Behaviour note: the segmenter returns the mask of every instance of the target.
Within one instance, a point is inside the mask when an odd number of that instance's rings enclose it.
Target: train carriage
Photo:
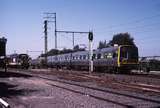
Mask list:
[[[11,54],[13,55],[8,55],[7,58],[7,66],[13,68],[17,68],[28,69],[29,67],[29,59],[30,59],[28,55],[26,54]]]
[[[94,70],[112,72],[127,72],[138,67],[138,48],[134,46],[128,45],[121,45],[119,46],[114,46],[106,48],[94,50],[93,52],[93,56],[92,57],[94,66]],[[48,56],[47,61],[48,59],[48,65],[51,67],[57,67],[57,66],[62,68],[64,67],[68,68],[85,69],[89,69],[89,51],[77,51],[79,52],[75,52],[64,54],[62,54],[54,56]]]

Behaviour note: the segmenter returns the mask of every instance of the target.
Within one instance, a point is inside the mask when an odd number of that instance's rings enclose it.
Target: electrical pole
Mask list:
[[[57,24],[56,17],[56,13],[52,13],[46,12],[47,13],[43,13],[47,16],[43,18],[47,19],[48,22],[53,22],[55,25],[54,29],[56,30],[54,30],[55,34],[55,49],[57,49]],[[53,19],[54,19],[54,20],[53,21]]]
[[[49,62],[47,60],[47,50],[48,52],[47,45],[47,26],[48,22],[54,22],[55,26],[55,31],[54,29],[55,33],[55,49],[57,49],[57,26],[56,22],[57,24],[56,19],[56,13],[51,13],[48,12],[44,13],[46,15],[46,17],[43,17],[46,19],[44,23],[45,23],[46,27],[45,32],[45,63]],[[53,21],[53,19],[54,19],[54,20]]]
[[[0,56],[1,58],[0,59],[3,58],[3,61],[4,65],[2,67],[4,66],[5,70],[6,73],[7,71],[7,63],[6,65],[7,61],[6,52],[6,47],[7,39],[3,37],[1,38],[0,39]]]
[[[93,52],[92,47],[93,33],[91,32],[85,32],[71,31],[58,31],[57,28],[56,13],[50,13],[46,12],[48,13],[43,13],[47,16],[43,18],[48,19],[44,21],[50,22],[54,22],[55,26],[55,31],[54,29],[55,35],[55,49],[57,49],[57,33],[72,33],[73,48],[74,50],[74,43],[75,45],[74,40],[74,35],[77,34],[88,34],[89,40],[89,56],[90,54],[89,60],[90,58],[89,67],[89,71],[92,72],[93,70],[93,62],[92,58]],[[47,41],[45,41],[46,45],[45,45],[46,49],[48,48],[46,47],[47,45]],[[45,55],[46,53],[47,50],[45,50]],[[47,37],[44,39],[47,40]],[[45,34],[47,35],[47,31]]]
[[[55,49],[57,49],[57,24],[56,17],[56,13],[54,13],[55,23]]]
[[[93,72],[93,52],[92,45],[93,37],[93,33],[91,32],[90,31],[88,36],[89,42],[89,71],[92,72]]]
[[[47,61],[47,56],[46,56],[48,51],[48,47],[47,34],[47,29],[48,29],[47,25],[48,21],[46,19],[44,22],[44,44],[45,42],[44,47],[45,57],[45,61]]]
[[[45,59],[45,64],[47,64],[47,58],[48,46],[47,33],[48,26],[47,28],[48,21],[46,19],[44,22],[44,44],[45,42],[44,46],[44,50],[45,54],[44,53]]]

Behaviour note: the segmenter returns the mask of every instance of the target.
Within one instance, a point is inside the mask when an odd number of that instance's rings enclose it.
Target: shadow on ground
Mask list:
[[[0,78],[14,77],[24,77],[25,78],[32,77],[32,76],[24,74],[11,72],[6,72],[0,71]]]
[[[17,85],[12,85],[4,82],[0,82],[0,97],[8,97],[22,95],[26,95],[30,93],[31,92],[36,92],[36,90],[24,89],[17,89],[17,87],[16,89]]]

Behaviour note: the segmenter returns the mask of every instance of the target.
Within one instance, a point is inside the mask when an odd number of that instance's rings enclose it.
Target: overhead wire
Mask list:
[[[110,29],[111,28],[112,29],[117,28],[117,27],[128,26],[128,24],[132,24],[135,23],[133,24],[138,23],[143,22],[143,21],[152,19],[153,18],[160,17],[160,13],[152,16],[145,17],[140,19],[130,21],[126,23],[117,24],[115,25],[111,25],[105,28]],[[130,26],[131,25],[129,25],[129,26]]]

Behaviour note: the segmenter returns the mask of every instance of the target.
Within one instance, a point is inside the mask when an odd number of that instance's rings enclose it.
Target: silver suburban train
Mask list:
[[[134,46],[128,45],[120,45],[122,46],[117,46],[100,49],[95,50],[94,49],[92,58],[93,62],[94,71],[113,72],[117,73],[128,72],[133,69],[136,69],[138,66],[138,48]],[[89,51],[77,51],[79,52],[75,52],[64,54],[60,54],[52,56],[48,56],[47,59],[47,63],[48,67],[69,68],[67,69],[89,69]]]

